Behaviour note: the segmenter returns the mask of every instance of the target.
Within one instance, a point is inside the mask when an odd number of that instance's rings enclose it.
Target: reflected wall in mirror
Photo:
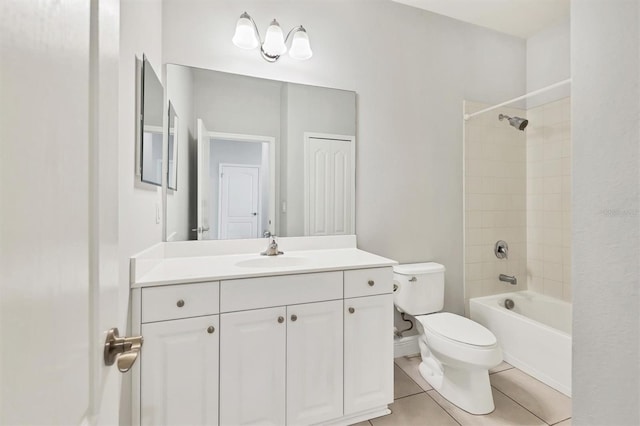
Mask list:
[[[172,104],[169,100],[168,117],[168,127],[167,136],[168,148],[167,163],[168,167],[167,172],[167,187],[172,190],[177,190],[177,168],[178,136],[177,138],[178,117]]]
[[[162,85],[151,65],[144,55],[142,64],[141,95],[141,99],[140,168],[141,180],[146,183],[161,186],[162,182],[163,125],[164,97],[164,90]]]
[[[264,237],[266,233],[283,236],[355,234],[355,170],[356,92],[276,81],[178,65],[167,64],[167,95],[180,115],[180,125],[176,133],[180,143],[177,148],[177,176],[181,186],[180,191],[167,191],[166,241],[250,238]]]

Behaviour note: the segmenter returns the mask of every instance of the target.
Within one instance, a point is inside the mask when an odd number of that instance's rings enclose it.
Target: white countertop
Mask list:
[[[261,256],[257,253],[243,254],[164,258],[138,278],[132,281],[131,288],[137,288],[173,284],[224,280],[257,277],[356,269],[391,266],[397,264],[396,261],[354,248],[334,248],[315,250],[295,250],[287,251],[282,255],[271,257]],[[286,262],[291,258],[297,264],[282,266],[281,262]],[[253,267],[242,266],[242,262],[258,262]],[[271,259],[278,265],[273,267],[268,265]]]

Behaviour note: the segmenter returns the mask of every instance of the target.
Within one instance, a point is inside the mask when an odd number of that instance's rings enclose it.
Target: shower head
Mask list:
[[[502,114],[499,114],[499,120],[501,121],[505,119],[505,118],[508,119],[510,125],[522,131],[526,128],[528,124],[528,120],[523,118],[517,117],[510,117],[506,115]]]

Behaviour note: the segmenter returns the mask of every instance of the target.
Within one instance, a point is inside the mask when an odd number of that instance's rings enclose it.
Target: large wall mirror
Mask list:
[[[180,126],[176,128],[176,137],[180,142],[176,149],[178,191],[166,191],[166,241],[259,238],[269,234],[288,236],[354,234],[355,227],[356,92],[276,81],[171,64],[167,68],[167,96],[180,119]]]
[[[142,182],[162,186],[163,131],[164,103],[164,89],[157,75],[153,69],[150,63],[145,56],[142,63],[141,95],[140,156],[140,173]]]

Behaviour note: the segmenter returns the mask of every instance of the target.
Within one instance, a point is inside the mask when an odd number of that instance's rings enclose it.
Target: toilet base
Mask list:
[[[419,366],[419,370],[423,378],[439,393],[450,402],[462,409],[472,414],[479,415],[491,413],[495,408],[487,369],[462,369],[449,366],[443,365],[434,358],[430,357],[422,361]]]

